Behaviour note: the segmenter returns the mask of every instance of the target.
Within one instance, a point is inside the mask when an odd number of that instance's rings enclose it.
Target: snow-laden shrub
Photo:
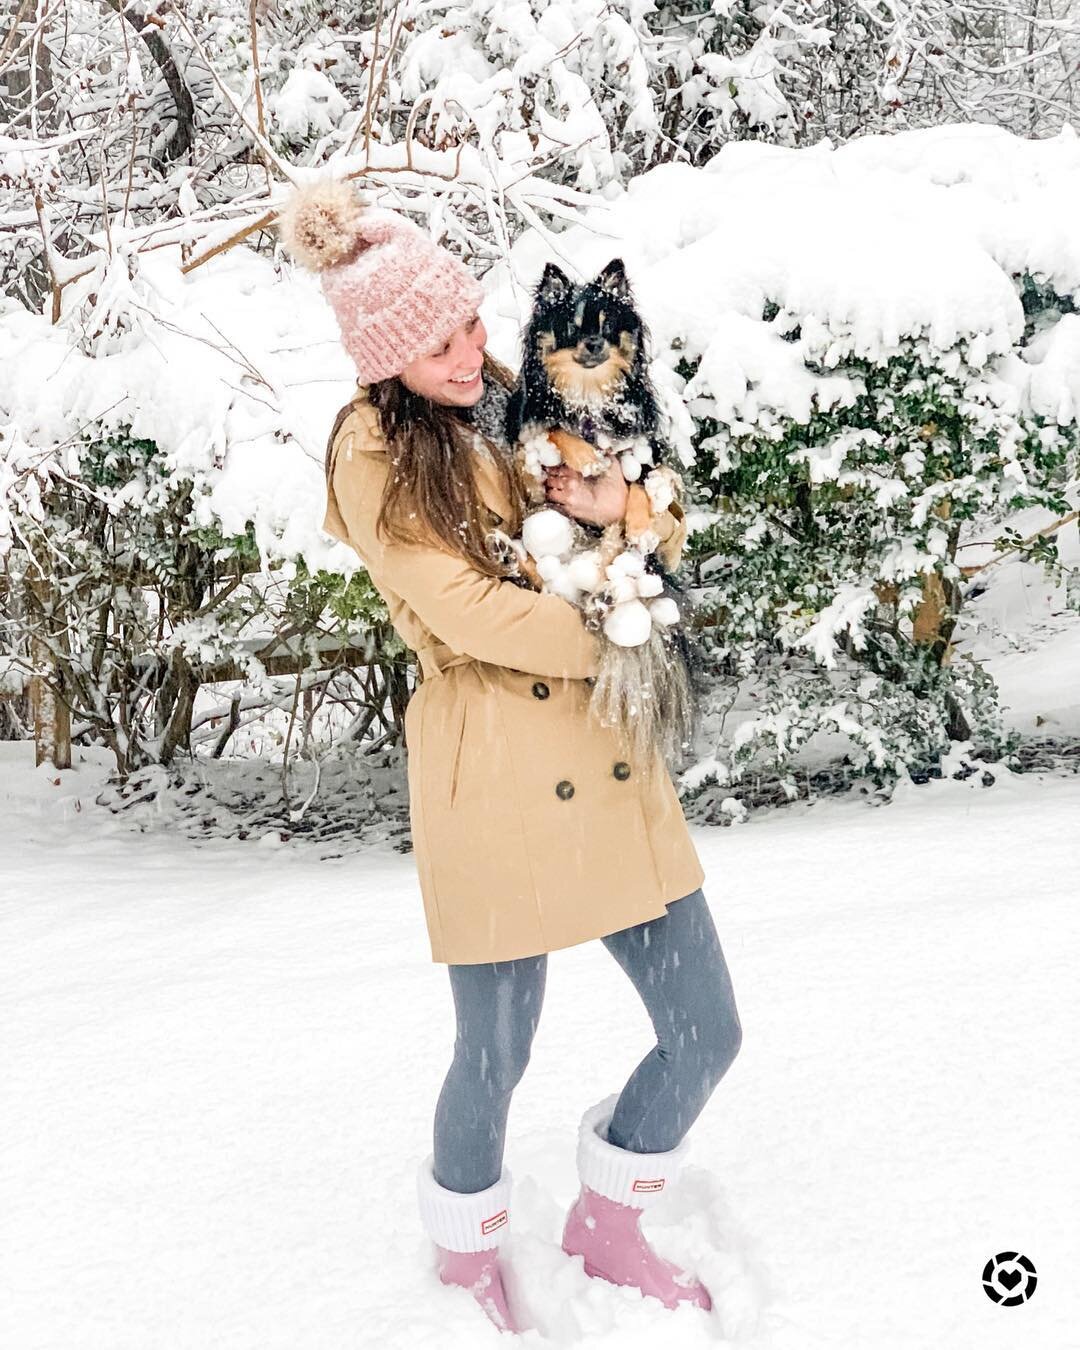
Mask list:
[[[621,255],[651,330],[654,374],[697,507],[687,569],[701,603],[702,639],[711,660],[716,710],[735,697],[729,716],[709,716],[698,750],[727,773],[786,770],[814,736],[801,765],[821,755],[844,755],[884,777],[932,759],[951,737],[974,741],[991,753],[1005,743],[993,682],[967,656],[973,634],[963,610],[965,564],[990,561],[996,541],[1013,546],[1006,518],[1024,506],[1043,511],[1038,526],[1069,515],[1077,484],[1077,421],[1080,404],[1080,317],[1071,311],[1080,287],[1080,249],[1071,230],[1080,185],[1080,151],[1073,132],[1033,143],[986,126],[958,125],[795,152],[771,146],[728,145],[701,170],[668,163],[643,174],[560,236],[560,249],[587,276]],[[512,271],[525,284],[541,272],[548,245],[537,231],[514,243]],[[1025,542],[1021,555],[1049,561],[1053,541]]]
[[[884,362],[856,355],[852,338],[822,325],[798,324],[772,304],[764,317],[806,371],[808,399],[805,416],[794,417],[759,390],[741,405],[739,418],[717,413],[707,369],[689,357],[680,364],[695,422],[693,479],[700,503],[712,509],[712,523],[693,537],[692,553],[702,575],[700,622],[706,624],[706,645],[731,675],[755,680],[756,713],[735,730],[729,745],[731,778],[753,768],[789,769],[797,752],[817,733],[840,733],[854,765],[884,777],[934,760],[952,740],[972,740],[995,756],[1008,748],[993,681],[950,642],[964,599],[964,576],[957,550],[964,527],[1034,505],[1064,514],[1067,466],[1077,447],[1076,423],[1061,426],[1027,407],[1015,377],[1016,353],[989,353],[986,337],[963,338],[941,351],[923,334],[901,338]]]
[[[346,398],[349,381],[340,381],[324,326],[332,322],[315,288],[283,286],[272,264],[245,251],[185,282],[174,255],[129,253],[118,231],[113,251],[69,286],[60,324],[17,310],[0,327],[0,563],[8,582],[0,618],[0,649],[26,673],[46,677],[71,710],[73,731],[110,746],[121,775],[148,761],[167,762],[188,743],[195,697],[202,682],[245,679],[248,702],[281,700],[273,677],[332,666],[341,647],[362,653],[393,701],[404,702],[403,653],[382,601],[349,549],[315,539],[315,514],[324,502],[320,416],[333,417],[326,397]],[[311,387],[320,394],[314,418],[306,396]]]
[[[12,656],[11,665],[48,678],[71,713],[74,731],[110,747],[121,777],[149,762],[166,763],[188,745],[196,695],[204,681],[244,679],[249,691],[273,704],[276,694],[259,651],[290,655],[290,674],[334,664],[327,650],[365,642],[370,664],[396,669],[402,664],[402,645],[389,625],[385,605],[363,570],[348,577],[295,563],[263,568],[251,529],[233,537],[198,522],[197,485],[189,471],[172,470],[159,447],[122,429],[105,432],[88,427],[60,456],[16,454],[16,439],[0,440],[0,467],[8,483],[0,525],[0,547],[11,603],[2,626],[4,647],[33,656]]]

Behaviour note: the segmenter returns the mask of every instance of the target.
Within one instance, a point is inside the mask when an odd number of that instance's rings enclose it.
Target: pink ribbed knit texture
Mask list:
[[[464,264],[431,240],[409,220],[383,208],[367,208],[358,233],[364,245],[351,261],[327,268],[320,274],[324,292],[336,315],[343,341],[356,366],[360,383],[367,384],[399,374],[411,362],[438,349],[457,327],[473,318],[483,297],[483,287]]]

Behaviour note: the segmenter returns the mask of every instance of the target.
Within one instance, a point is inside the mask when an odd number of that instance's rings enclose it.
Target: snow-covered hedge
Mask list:
[[[1035,504],[1064,513],[1075,476],[1080,373],[1080,317],[1071,311],[1080,286],[1080,146],[1071,131],[1034,143],[985,126],[961,125],[802,150],[733,143],[700,168],[666,164],[595,196],[557,236],[527,229],[488,275],[485,313],[494,352],[513,363],[528,289],[554,246],[561,264],[586,276],[621,254],[654,337],[654,369],[697,510],[688,566],[718,674],[760,682],[759,714],[716,751],[728,774],[769,754],[781,762],[816,730],[840,729],[865,763],[891,769],[933,753],[947,734],[997,737],[992,684],[972,665],[953,660],[948,638],[963,596],[962,535],[971,521],[993,532],[1013,508]],[[0,319],[0,543],[15,558],[66,482],[114,518],[176,521],[175,544],[203,550],[211,597],[239,565],[243,583],[217,606],[195,597],[138,626],[139,643],[167,662],[178,648],[194,662],[250,661],[252,632],[287,625],[291,591],[335,599],[332,629],[354,639],[380,617],[370,590],[341,601],[358,565],[351,551],[322,535],[323,453],[331,419],[353,384],[318,287],[279,259],[239,246],[184,277],[174,249],[138,250],[118,226],[93,269],[66,286],[60,324],[13,307]],[[86,467],[111,443],[152,448],[115,481],[89,480]]]

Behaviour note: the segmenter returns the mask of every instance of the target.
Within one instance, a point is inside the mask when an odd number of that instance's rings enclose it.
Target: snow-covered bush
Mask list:
[[[241,535],[226,537],[218,525],[197,524],[196,485],[189,471],[171,469],[159,447],[120,428],[108,432],[87,427],[60,455],[28,455],[13,436],[0,443],[0,466],[9,481],[0,526],[0,550],[12,604],[1,627],[14,669],[46,675],[70,711],[76,730],[111,749],[120,776],[149,762],[170,763],[178,749],[187,749],[196,695],[204,681],[242,679],[271,706],[276,693],[267,675],[274,662],[257,651],[290,655],[289,672],[326,666],[323,647],[344,648],[358,635],[366,643],[369,665],[400,666],[402,645],[388,625],[385,606],[365,574],[311,573],[303,564],[263,569],[250,525]]]
[[[709,619],[709,644],[731,673],[758,680],[757,715],[740,726],[731,741],[732,768],[746,769],[766,755],[773,766],[785,766],[816,732],[835,731],[849,739],[855,766],[891,774],[934,759],[951,740],[972,740],[998,754],[1006,747],[993,683],[975,664],[955,654],[950,640],[963,603],[964,579],[957,551],[963,528],[1036,504],[1063,515],[1067,462],[1077,446],[1076,425],[1063,428],[1026,408],[1007,372],[1014,353],[991,355],[980,337],[937,352],[926,336],[904,338],[881,364],[856,355],[822,328],[811,334],[772,306],[768,318],[813,382],[805,417],[758,396],[735,422],[711,416],[707,374],[687,360],[685,393],[696,413],[694,480],[702,503],[714,510],[713,523],[694,537],[693,550],[703,573],[701,619]]]
[[[315,535],[323,498],[322,451],[335,404],[348,397],[347,359],[333,337],[333,322],[314,285],[283,283],[273,264],[244,249],[184,280],[176,251],[128,252],[117,235],[112,260],[103,255],[67,288],[60,324],[14,309],[0,326],[0,568],[8,582],[0,622],[0,644],[20,671],[44,674],[71,709],[74,730],[110,746],[121,774],[147,761],[167,761],[188,742],[195,697],[203,681],[245,679],[249,703],[271,705],[282,696],[272,677],[332,667],[346,649],[368,667],[364,678],[401,707],[406,696],[401,643],[388,625],[385,606],[349,549]]]

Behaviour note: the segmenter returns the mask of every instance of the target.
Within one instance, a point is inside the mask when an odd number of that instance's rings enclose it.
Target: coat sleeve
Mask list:
[[[423,544],[387,542],[376,534],[375,523],[379,511],[388,463],[384,457],[353,449],[352,433],[345,433],[336,449],[326,522],[338,521],[349,541],[376,579],[385,581],[438,639],[454,650],[481,661],[540,676],[582,678],[598,674],[599,646],[597,638],[585,628],[580,612],[561,596],[524,589],[509,581],[489,577],[449,550]]]

